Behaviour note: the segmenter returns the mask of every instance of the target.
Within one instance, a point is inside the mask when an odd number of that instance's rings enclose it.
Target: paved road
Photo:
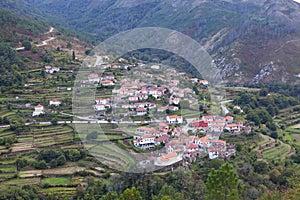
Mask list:
[[[227,107],[226,108],[225,104],[233,101],[234,100],[228,100],[220,102],[222,110],[225,115],[229,113],[229,111]]]

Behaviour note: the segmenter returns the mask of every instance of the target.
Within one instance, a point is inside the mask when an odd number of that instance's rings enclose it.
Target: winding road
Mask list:
[[[48,39],[44,40],[39,44],[35,45],[38,47],[40,47],[48,45],[48,41],[49,42],[57,38],[54,37],[49,37]],[[50,27],[49,31],[44,34],[46,35],[52,33],[55,29],[52,27]],[[15,48],[16,51],[20,51],[25,50],[25,47],[18,47],[20,48]]]

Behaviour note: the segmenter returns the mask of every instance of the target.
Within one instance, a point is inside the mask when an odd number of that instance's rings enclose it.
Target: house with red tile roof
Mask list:
[[[203,85],[208,85],[210,83],[206,80],[200,80],[199,83]]]
[[[192,127],[203,128],[207,128],[208,127],[208,123],[206,122],[203,121],[205,120],[196,119],[198,120],[194,120],[191,124]]]
[[[128,99],[130,102],[139,101],[139,97],[137,96],[130,96]]]
[[[236,124],[226,124],[225,128],[223,128],[230,132],[234,132],[234,133],[242,131],[241,130],[243,125],[238,123]]]
[[[171,105],[175,104],[173,105],[178,105],[180,102],[180,98],[175,97],[171,97],[169,100],[169,104]]]
[[[111,100],[109,99],[111,98],[96,98],[95,100],[96,104],[109,104]]]
[[[95,111],[102,111],[106,110],[105,104],[96,104],[94,107]]]
[[[190,78],[189,81],[194,84],[197,83],[198,83],[198,78]]]
[[[33,116],[40,116],[38,115],[44,114],[44,106],[40,104],[39,103],[36,107],[35,105],[35,109],[32,115]]]
[[[98,74],[94,73],[90,74],[88,76],[88,81],[91,83],[96,83],[97,81],[97,84],[100,80],[100,78]]]
[[[167,166],[180,162],[182,159],[182,155],[175,153],[177,152],[171,152],[173,153],[166,154],[162,156],[161,156],[154,161],[154,164],[157,166]]]
[[[50,100],[49,103],[50,107],[52,105],[57,106],[61,105],[61,101],[57,100]]]
[[[229,116],[224,117],[226,118],[226,123],[231,124],[229,123],[233,123],[234,118],[233,117],[228,115]]]
[[[136,111],[136,115],[139,116],[143,116],[147,114],[147,109],[143,108],[137,108]]]
[[[137,147],[141,148],[142,149],[146,149],[153,148],[155,147],[157,143],[156,141],[156,137],[152,135],[145,135],[138,138],[138,139],[134,141],[134,145]]]
[[[182,116],[174,115],[170,115],[172,116],[168,116],[166,117],[166,121],[170,124],[179,124],[183,123],[183,117]]]
[[[106,86],[111,86],[115,85],[114,81],[110,80],[101,80],[100,84],[101,82],[101,85]]]
[[[136,129],[136,133],[139,134],[149,134],[153,135],[156,131],[156,129],[154,128],[143,126],[144,127],[139,127]]]

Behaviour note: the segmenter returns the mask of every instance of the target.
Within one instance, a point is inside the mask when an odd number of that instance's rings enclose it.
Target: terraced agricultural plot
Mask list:
[[[36,149],[34,148],[46,147],[54,145],[58,145],[63,144],[72,143],[74,138],[74,133],[73,129],[69,126],[65,125],[59,125],[55,126],[33,126],[30,131],[23,134],[18,137],[18,143],[14,144],[12,148],[12,152],[26,151]]]
[[[56,196],[66,196],[64,195],[70,196],[74,196],[76,193],[76,187],[52,187],[54,188],[50,188],[42,189],[42,194],[50,194]]]
[[[54,178],[50,177],[52,178],[43,178],[42,181],[43,184],[47,184],[53,186],[63,185],[67,185],[70,184],[71,180],[70,182],[70,177],[52,177]]]
[[[42,175],[42,170],[29,170],[25,171],[18,172],[20,173],[18,174],[20,178],[25,178],[38,177]]]
[[[12,131],[8,128],[0,128],[0,137],[5,137],[14,135],[14,132]]]
[[[1,186],[15,185],[20,187],[26,185],[38,185],[40,182],[40,178],[23,178],[25,179],[19,178],[14,178],[16,179],[12,179],[4,182],[0,184],[2,185]]]
[[[83,171],[85,170],[85,167],[70,166],[68,167],[62,167],[51,169],[47,169],[42,171],[42,174],[44,175],[51,176],[49,175],[53,176],[66,175],[71,175],[76,172]]]
[[[1,174],[0,172],[0,182],[7,181],[5,180],[10,179],[17,176],[16,175],[15,173],[9,173]]]
[[[286,157],[290,152],[291,148],[288,144],[282,143],[279,144],[281,145],[275,146],[266,150],[262,153],[264,158],[268,160],[284,160]]]
[[[15,172],[16,170],[16,166],[14,165],[8,165],[6,166],[0,166],[0,172],[4,173],[11,172]]]
[[[135,158],[128,154],[128,152],[110,143],[102,143],[104,144],[100,144],[96,145],[90,149],[89,150],[96,158],[100,159],[102,163],[106,164],[106,165],[114,167],[116,169],[126,169],[131,166],[135,163]]]
[[[295,110],[294,112],[293,107],[290,108],[286,109],[284,109],[280,110],[280,112],[278,116],[276,116],[275,121],[281,124],[283,124],[287,126],[299,126],[300,120],[300,115],[299,111]],[[297,107],[299,106],[294,106]]]

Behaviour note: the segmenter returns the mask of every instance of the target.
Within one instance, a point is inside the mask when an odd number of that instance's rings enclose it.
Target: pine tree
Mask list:
[[[233,167],[228,163],[224,163],[218,170],[214,170],[209,174],[208,179],[206,184],[207,190],[207,192],[206,199],[213,200],[236,200],[240,199],[239,197],[238,188],[239,180],[236,173],[234,172]]]
[[[75,52],[74,50],[72,53],[72,60],[75,60],[76,59]]]
[[[131,189],[129,189],[129,188],[124,191],[120,196],[120,200],[142,200],[142,198],[139,191],[134,187]]]

